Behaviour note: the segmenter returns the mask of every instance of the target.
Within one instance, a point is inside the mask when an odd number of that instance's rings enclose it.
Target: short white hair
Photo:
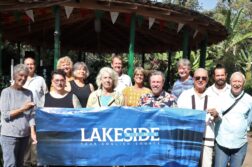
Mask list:
[[[113,81],[113,89],[117,86],[118,82],[118,75],[112,68],[108,67],[104,67],[102,68],[101,68],[96,78],[96,83],[98,87],[99,88],[101,89],[102,88],[101,79],[104,74],[107,73],[110,75]]]
[[[234,76],[237,75],[241,76],[243,80],[244,85],[246,81],[245,75],[244,77],[244,74],[239,71],[236,72],[232,73],[231,77],[230,78],[230,82],[231,82]]]
[[[206,69],[202,68],[199,68],[195,70],[194,73],[194,77],[196,73],[201,72],[205,72],[207,75],[207,79],[209,76],[208,75],[208,71]]]
[[[30,74],[29,73],[29,71],[26,65],[22,64],[18,64],[14,66],[13,73],[14,76],[20,72],[25,72],[26,75]]]
[[[189,68],[187,69],[191,69],[191,64],[189,60],[184,58],[180,59],[177,63],[177,68],[181,67],[179,66],[185,66]]]

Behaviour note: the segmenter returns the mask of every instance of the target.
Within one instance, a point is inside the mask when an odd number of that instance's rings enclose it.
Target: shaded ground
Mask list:
[[[246,155],[245,162],[244,161],[243,167],[252,167],[252,132],[250,131],[248,135],[248,150]]]
[[[245,160],[242,167],[252,167],[252,132],[251,130],[248,134],[248,148]],[[0,167],[4,166],[3,165],[3,163],[0,158]],[[2,156],[0,153],[0,157]]]

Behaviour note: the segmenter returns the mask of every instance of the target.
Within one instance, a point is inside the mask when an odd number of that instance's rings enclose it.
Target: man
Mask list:
[[[159,71],[155,71],[151,73],[149,80],[152,93],[146,94],[142,96],[141,96],[139,104],[141,106],[146,106],[155,107],[159,108],[167,106],[168,107],[174,107],[176,104],[176,97],[164,91],[163,88],[165,82],[165,78],[163,73]]]
[[[241,167],[245,158],[247,150],[247,127],[251,124],[252,111],[251,113],[252,107],[252,97],[244,92],[245,76],[240,72],[236,72],[231,75],[230,81],[231,87],[231,91],[223,98],[222,109],[222,114],[220,114],[219,119],[216,123],[216,141],[217,143],[215,147],[216,156],[215,157],[215,167],[226,167],[229,160],[230,164],[230,167]]]
[[[118,75],[118,84],[116,88],[115,87],[115,91],[120,92],[122,92],[125,87],[132,86],[131,78],[127,75],[122,73],[123,68],[123,64],[122,57],[118,55],[113,54],[112,57],[112,61],[111,66],[113,69]]]
[[[208,82],[208,73],[205,69],[201,68],[200,68],[195,71],[194,76],[194,87],[190,89],[183,92],[178,99],[178,107],[181,108],[195,109],[200,110],[204,110],[208,112],[207,116],[206,117],[206,128],[205,133],[203,139],[203,150],[201,153],[201,157],[202,157],[200,161],[199,166],[206,167],[211,167],[212,165],[212,161],[214,142],[214,118],[218,116],[218,111],[214,108],[218,108],[214,98],[211,96],[206,94],[206,86]]]
[[[226,70],[224,66],[220,64],[217,64],[213,71],[213,74],[214,84],[207,89],[207,93],[213,95],[211,96],[215,96],[216,100],[217,101],[221,102],[221,98],[225,93],[230,92],[231,87],[230,86],[230,85],[226,83],[227,75]]]
[[[183,91],[189,89],[193,87],[193,80],[191,76],[190,75],[191,68],[190,61],[187,59],[180,59],[177,64],[178,72],[180,78],[174,83],[172,90],[172,94],[176,96],[178,98]]]
[[[29,72],[27,79],[23,87],[31,91],[33,95],[34,102],[37,108],[38,107],[43,107],[44,102],[45,98],[45,94],[47,91],[47,87],[44,78],[35,74],[36,68],[36,66],[34,58],[30,57],[26,57],[24,61],[25,66],[28,68]],[[36,165],[36,147],[34,144],[33,146],[30,139],[29,143],[28,148],[25,154],[24,165],[27,166]]]
[[[26,88],[32,91],[33,95],[34,101],[37,107],[43,107],[45,95],[47,92],[47,88],[46,83],[43,77],[36,75],[35,70],[36,72],[36,68],[35,59],[31,57],[26,57],[24,61],[24,63],[28,69],[29,70],[29,74],[26,82],[24,86]]]

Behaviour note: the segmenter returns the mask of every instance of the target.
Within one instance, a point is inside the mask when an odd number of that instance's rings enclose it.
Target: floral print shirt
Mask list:
[[[153,93],[146,94],[140,97],[139,106],[148,106],[157,108],[168,107],[175,107],[176,105],[176,97],[174,95],[167,93],[169,92],[162,91],[160,95],[160,96],[157,97],[152,94]]]

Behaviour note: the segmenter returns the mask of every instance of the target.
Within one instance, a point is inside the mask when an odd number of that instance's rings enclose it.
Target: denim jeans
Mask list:
[[[229,149],[221,146],[217,144],[215,146],[215,167],[226,167],[229,161],[230,163],[230,167],[241,167],[245,158],[247,150],[247,143],[240,148],[236,149]]]
[[[6,136],[1,136],[1,142],[3,155],[4,167],[23,167],[24,154],[28,144],[29,138],[30,137],[21,137],[21,138]]]

